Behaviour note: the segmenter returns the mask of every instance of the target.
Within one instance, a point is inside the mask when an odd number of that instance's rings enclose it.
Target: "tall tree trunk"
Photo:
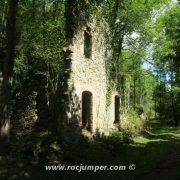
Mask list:
[[[171,103],[172,111],[173,119],[176,127],[177,125],[178,127],[178,119],[176,110],[175,99],[174,91],[173,84],[174,84],[173,79],[173,75],[174,69],[172,66],[171,75]]]
[[[8,13],[7,26],[6,35],[7,39],[6,56],[3,67],[3,79],[1,92],[0,109],[0,124],[1,122],[0,142],[9,142],[10,121],[10,107],[9,107],[11,96],[12,81],[13,73],[14,61],[15,55],[14,50],[15,52],[16,26],[16,18],[18,6],[18,0],[9,0],[8,3],[9,8]]]
[[[133,77],[133,108],[134,108],[134,110],[136,110],[136,80],[135,77]],[[135,75],[134,75],[135,76]]]
[[[136,77],[135,65],[135,61],[133,58],[133,68],[132,66],[133,72],[133,109],[136,110],[136,79],[135,75]]]
[[[171,103],[172,109],[173,117],[175,125],[176,126],[178,126],[178,119],[176,115],[176,110],[174,100],[174,93],[172,89],[171,92]]]
[[[155,117],[153,118],[157,119],[157,96],[155,95],[154,101],[155,101],[154,105],[155,115],[154,114]]]

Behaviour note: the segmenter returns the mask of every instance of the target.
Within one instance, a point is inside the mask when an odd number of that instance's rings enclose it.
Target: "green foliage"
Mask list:
[[[152,42],[154,36],[154,32],[152,29],[153,24],[152,21],[152,16],[154,12],[162,6],[169,3],[169,1],[160,1],[147,1],[145,4],[144,1],[121,1],[119,4],[118,1],[105,1],[101,6],[97,7],[95,12],[96,16],[101,23],[104,19],[108,19],[108,23],[110,24],[111,39],[108,41],[111,45],[112,51],[112,56],[108,63],[106,61],[107,69],[107,74],[109,81],[109,89],[118,89],[121,96],[122,104],[124,112],[128,111],[131,107],[143,107],[144,111],[149,117],[153,117],[154,113],[154,103],[153,94],[156,88],[157,80],[150,72],[146,71],[142,68],[143,64],[146,60],[148,55],[148,50],[147,46]],[[113,84],[116,84],[115,88]],[[109,90],[108,94],[112,90]]]
[[[110,134],[107,138],[109,142],[113,144],[117,144],[121,142],[126,143],[133,143],[133,139],[139,135],[144,128],[144,120],[140,119],[139,114],[138,116],[137,112],[132,109],[127,114],[123,114],[123,116],[121,118],[121,124],[117,125],[118,131],[116,130],[110,133]]]
[[[116,145],[120,143],[125,143],[130,144],[128,143],[133,143],[134,134],[133,133],[130,129],[122,129],[118,131],[111,132],[109,136],[105,138],[107,142],[108,141],[110,144],[115,145]]]
[[[44,1],[45,2],[27,1],[22,1],[20,10],[19,11],[18,27],[21,34],[21,40],[19,46],[22,47],[22,52],[31,54],[31,56],[45,60],[51,64],[56,64],[57,68],[60,63],[60,59],[62,58],[62,49],[65,43],[64,26],[64,9],[65,11],[64,4],[61,2],[57,3],[56,1],[52,2],[48,2]]]
[[[135,136],[136,136],[143,130],[144,124],[144,120],[140,118],[140,117],[136,111],[132,109],[126,114],[124,114],[122,118],[123,118],[122,121],[123,121],[121,126],[120,127],[120,131],[121,129],[126,133],[127,131],[127,134],[131,134],[133,138]]]
[[[166,13],[161,14],[157,20],[155,24],[156,33],[154,33],[154,41],[153,39],[154,51],[153,56],[156,68],[158,73],[158,77],[160,82],[156,92],[155,96],[157,100],[157,111],[162,118],[168,118],[168,119],[172,118],[177,125],[179,120],[178,121],[179,112],[178,110],[180,106],[180,95],[178,91],[180,82],[179,79],[179,56],[180,58],[179,50],[180,44],[179,37],[180,15],[180,9],[179,4],[175,3],[167,9]],[[164,113],[168,111],[170,113]]]
[[[179,129],[163,127],[156,124],[148,128],[154,132],[141,137],[137,137],[144,127],[144,121],[139,117],[143,115],[153,119],[156,110],[158,117],[171,119],[175,115],[174,110],[177,114],[180,108],[179,67],[179,23],[180,15],[179,6],[175,5],[171,6],[167,6],[168,0],[153,0],[149,1],[139,0],[115,1],[109,0],[89,0],[85,1],[79,0],[50,0],[46,1],[26,0],[21,0],[20,3],[17,20],[17,35],[15,51],[16,59],[13,70],[13,95],[10,102],[12,107],[11,112],[12,125],[10,151],[8,155],[4,153],[3,157],[0,156],[0,166],[9,170],[6,173],[16,174],[12,178],[19,176],[20,171],[23,175],[21,176],[30,176],[30,172],[36,174],[38,167],[48,163],[52,164],[55,161],[64,161],[72,163],[83,162],[94,162],[98,163],[103,162],[125,163],[129,162],[137,163],[138,168],[146,172],[152,170],[155,162],[158,164],[164,162],[168,154],[179,148],[179,141],[175,139],[179,137]],[[59,118],[63,105],[59,97],[62,89],[60,85],[64,83],[62,73],[63,69],[62,60],[64,57],[63,47],[67,45],[68,41],[65,21],[69,22],[68,25],[74,30],[80,26],[86,25],[94,19],[96,19],[98,28],[100,28],[100,33],[104,33],[104,27],[107,26],[109,33],[106,42],[109,46],[112,53],[112,57],[106,61],[107,73],[109,83],[108,92],[106,93],[107,107],[110,103],[112,90],[117,89],[121,96],[121,124],[118,132],[114,132],[107,137],[97,133],[95,138],[89,132],[84,138],[80,132],[74,132],[70,126],[67,133],[64,137],[57,130],[57,121],[63,121]],[[7,1],[1,0],[0,3],[1,10],[0,15],[0,67],[5,59],[6,45]],[[143,69],[143,64],[149,60],[148,55],[149,51],[153,52],[150,62],[154,65],[154,72]],[[74,7],[70,10],[71,16],[66,16],[67,8],[67,2],[72,3]],[[166,11],[156,15],[157,10],[160,10],[166,6]],[[148,46],[152,44],[153,49],[149,50]],[[174,106],[175,110],[171,109],[174,102]],[[153,134],[158,132],[158,136]],[[17,164],[16,168],[13,164]],[[8,166],[12,166],[10,170]]]

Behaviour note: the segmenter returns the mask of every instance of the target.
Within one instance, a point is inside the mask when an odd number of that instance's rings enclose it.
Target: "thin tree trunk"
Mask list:
[[[130,91],[128,89],[127,98],[127,109],[129,112],[130,106]]]
[[[121,1],[122,0],[116,0],[113,8],[112,15],[112,21],[113,19],[112,24],[112,25],[114,29],[116,25],[116,22],[118,15],[120,7]]]
[[[3,78],[1,94],[0,109],[0,117],[1,129],[0,136],[1,142],[9,142],[10,120],[10,107],[9,107],[11,96],[12,80],[13,74],[14,58],[15,56],[14,51],[15,47],[16,31],[16,26],[15,28],[16,22],[16,18],[18,6],[18,0],[9,0],[8,4],[9,6],[8,14],[6,35],[7,39],[6,56],[5,61],[3,65]]]
[[[156,112],[157,106],[157,97],[156,96],[158,95],[155,95],[155,102],[154,106],[155,114],[155,119],[157,119],[157,110]]]
[[[171,100],[172,112],[175,125],[176,126],[178,126],[178,119],[176,113],[177,115],[176,110],[175,101],[174,96],[173,83],[174,83],[173,80],[173,72],[174,72],[172,68],[171,73]]]
[[[176,126],[178,126],[178,119],[177,119],[175,106],[174,99],[174,93],[172,89],[171,92],[171,103],[172,107],[173,117],[175,125]]]
[[[133,105],[134,111],[136,108],[136,81],[134,76],[133,78]]]
[[[133,108],[135,111],[136,107],[136,81],[135,72],[136,74],[135,69],[135,62],[133,58],[133,68],[132,66],[133,70]]]

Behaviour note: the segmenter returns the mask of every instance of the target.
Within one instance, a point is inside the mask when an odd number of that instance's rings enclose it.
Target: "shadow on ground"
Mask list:
[[[62,153],[63,158],[58,160],[60,164],[75,165],[105,165],[109,166],[114,165],[126,165],[126,170],[116,171],[99,171],[95,172],[91,171],[74,172],[50,171],[45,171],[45,165],[50,165],[54,164],[47,161],[41,162],[34,162],[29,160],[30,163],[25,166],[18,168],[14,160],[14,164],[9,164],[9,168],[7,165],[9,163],[4,161],[8,159],[1,156],[0,163],[2,177],[6,177],[8,172],[8,177],[12,179],[16,179],[23,177],[34,179],[71,179],[75,177],[82,177],[86,176],[86,179],[94,179],[95,176],[99,179],[138,179],[180,179],[180,173],[178,167],[180,167],[180,133],[178,128],[158,124],[154,125],[153,123],[148,125],[151,129],[146,133],[144,133],[140,136],[135,138],[134,141],[128,144],[122,142],[121,139],[114,138],[113,136],[95,138],[94,140],[80,136],[69,136],[64,143]],[[129,165],[136,164],[136,170],[129,170]]]

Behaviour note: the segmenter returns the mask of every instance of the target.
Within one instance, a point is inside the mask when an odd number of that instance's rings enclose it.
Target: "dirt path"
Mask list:
[[[165,164],[157,165],[158,166],[154,169],[155,170],[143,178],[145,180],[151,179],[152,180],[179,180],[180,178],[180,138],[175,138],[176,140],[173,139],[173,141],[175,144],[175,146],[171,148],[173,148],[173,152],[167,156],[167,160],[163,163]]]

